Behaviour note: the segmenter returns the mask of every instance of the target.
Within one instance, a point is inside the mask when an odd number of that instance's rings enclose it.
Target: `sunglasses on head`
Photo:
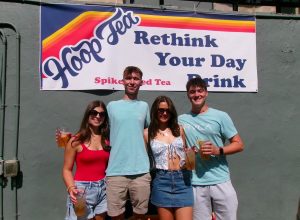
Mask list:
[[[169,109],[159,108],[158,111],[159,114],[164,114],[166,112],[168,115],[170,112],[170,110]]]
[[[103,111],[104,112],[99,112],[95,110],[91,110],[89,114],[90,116],[95,117],[99,115],[100,118],[105,117],[105,112]]]

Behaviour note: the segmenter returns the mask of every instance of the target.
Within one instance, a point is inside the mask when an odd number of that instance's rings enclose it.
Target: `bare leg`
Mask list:
[[[183,207],[181,208],[176,208],[175,211],[175,216],[176,220],[192,220],[193,216],[193,211],[192,207]]]
[[[145,215],[143,214],[139,214],[133,213],[133,219],[136,220],[145,220]]]
[[[159,217],[160,220],[172,220],[176,219],[174,217],[173,208],[165,208],[159,207],[157,208]]]
[[[112,217],[110,218],[113,220],[124,220],[124,213],[118,216]]]
[[[95,215],[94,220],[105,220],[106,215],[106,211],[105,213],[103,213]]]

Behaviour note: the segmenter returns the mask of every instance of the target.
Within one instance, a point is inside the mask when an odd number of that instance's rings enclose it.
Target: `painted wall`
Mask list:
[[[300,21],[291,19],[267,19],[257,18],[257,54],[259,89],[258,93],[210,93],[208,102],[211,107],[218,108],[228,112],[233,119],[245,143],[245,151],[228,157],[231,169],[232,180],[238,194],[239,202],[238,220],[276,220],[295,219],[300,191],[300,145],[298,140],[300,119],[300,92],[299,88],[300,76],[300,40]],[[12,181],[9,177],[6,187],[3,187],[3,198],[0,202],[3,207],[4,220],[20,219],[24,220],[41,219],[46,220],[63,219],[65,214],[65,202],[66,192],[61,176],[61,171],[63,160],[63,150],[56,147],[54,136],[55,128],[62,125],[67,126],[73,133],[77,130],[85,107],[88,102],[95,99],[100,99],[108,102],[122,97],[123,91],[112,92],[108,91],[39,91],[39,44],[39,7],[34,5],[0,2],[0,23],[12,23],[21,35],[20,127],[18,156],[23,174],[23,182],[19,190],[11,186]],[[15,36],[12,31],[5,30],[8,35],[9,44],[6,98],[7,104],[3,155],[5,160],[12,159],[16,156],[15,142],[16,96],[16,79]],[[166,92],[175,102],[179,113],[189,111],[189,103],[184,92]],[[145,100],[151,105],[153,101],[162,92],[148,92],[142,91],[139,98]],[[0,46],[1,55],[4,47]]]

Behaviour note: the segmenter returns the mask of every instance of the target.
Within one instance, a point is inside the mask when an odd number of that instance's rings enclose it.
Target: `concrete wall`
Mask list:
[[[300,145],[298,140],[300,119],[300,92],[299,88],[300,76],[300,45],[299,41],[300,31],[300,20],[270,18],[266,19],[257,18],[257,52],[259,93],[210,93],[208,102],[210,106],[227,111],[233,119],[245,143],[245,152],[228,157],[231,169],[232,180],[238,194],[239,202],[238,220],[276,220],[295,219],[300,191]],[[69,127],[71,131],[75,132],[79,125],[86,104],[93,99],[101,99],[108,102],[122,97],[123,92],[95,91],[39,91],[39,7],[34,5],[0,2],[0,23],[12,23],[21,34],[21,88],[19,148],[17,152],[23,174],[23,185],[17,190],[11,187],[12,179],[8,178],[7,186],[3,188],[3,198],[0,202],[3,207],[3,220],[19,219],[24,220],[41,219],[46,220],[63,219],[65,214],[65,202],[66,192],[61,176],[61,171],[63,160],[63,150],[56,147],[54,139],[54,132],[56,127],[62,125]],[[9,52],[8,74],[7,81],[7,99],[4,150],[4,160],[15,158],[15,121],[16,109],[15,105],[16,89],[15,56],[13,52]],[[174,100],[179,113],[189,111],[189,103],[184,92],[163,92]],[[139,98],[145,100],[150,104],[160,92],[146,92],[142,91]],[[6,30],[9,34],[10,45],[14,48],[14,33]]]

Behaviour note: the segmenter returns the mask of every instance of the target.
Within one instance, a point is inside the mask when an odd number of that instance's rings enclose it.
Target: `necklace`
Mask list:
[[[170,129],[168,128],[166,129],[164,130],[166,131],[161,131],[163,130],[158,129],[158,133],[163,136],[168,137],[169,135],[169,133]]]

